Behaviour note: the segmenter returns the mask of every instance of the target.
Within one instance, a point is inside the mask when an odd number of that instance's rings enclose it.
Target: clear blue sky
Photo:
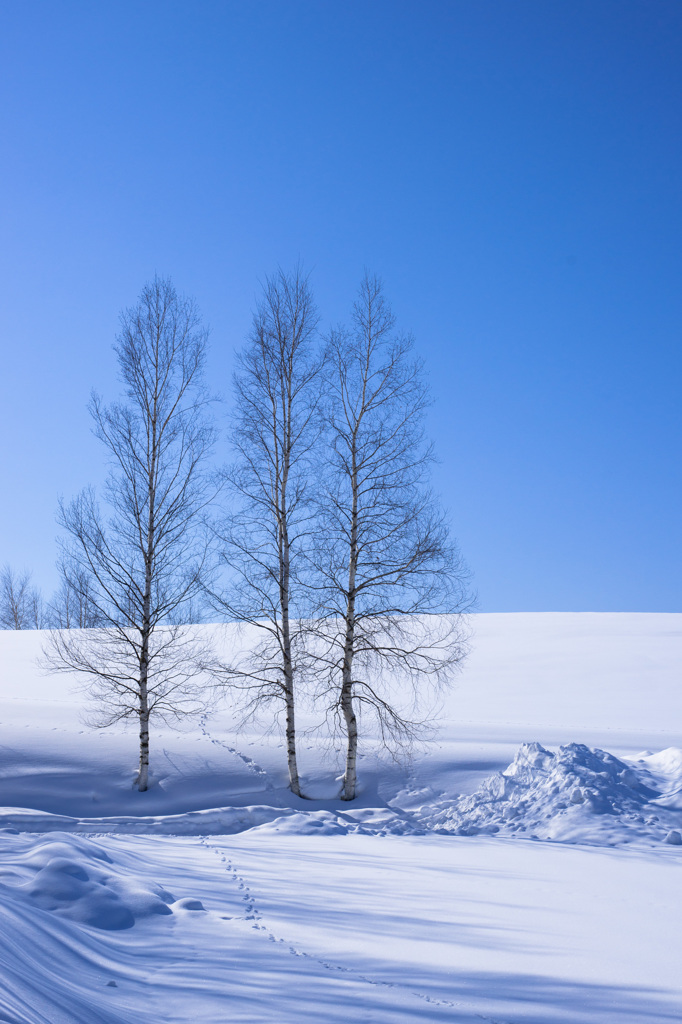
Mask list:
[[[677,0],[361,0],[73,2],[0,0],[0,431],[1,443],[0,561],[30,568],[46,591],[54,585],[56,499],[102,479],[102,461],[85,409],[90,388],[116,395],[116,366],[111,348],[120,307],[133,303],[144,281],[158,271],[197,298],[212,328],[211,377],[214,387],[228,393],[232,355],[243,339],[261,277],[300,258],[309,269],[325,322],[342,319],[365,266],[381,275],[401,325],[414,333],[430,373],[435,402],[429,419],[441,461],[435,478],[475,576],[480,610],[681,610],[682,601],[680,429],[681,363],[682,4]]]

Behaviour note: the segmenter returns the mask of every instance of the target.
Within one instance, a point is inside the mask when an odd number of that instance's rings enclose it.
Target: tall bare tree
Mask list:
[[[7,563],[0,571],[0,628],[9,630],[32,629],[42,629],[44,624],[43,602],[39,590],[31,584],[31,573],[27,571],[16,572]]]
[[[297,268],[291,275],[281,271],[266,280],[248,344],[240,355],[234,380],[235,416],[231,435],[237,458],[228,478],[235,505],[222,530],[223,559],[227,572],[226,589],[213,595],[214,603],[233,619],[253,626],[259,638],[246,657],[225,667],[231,683],[242,690],[247,714],[271,704],[284,712],[289,783],[294,794],[301,795],[296,746],[295,706],[302,637],[300,620],[305,608],[306,589],[303,578],[303,549],[310,530],[310,455],[319,433],[315,412],[321,364],[315,345],[318,316],[306,276]]]
[[[139,722],[139,768],[136,783],[140,792],[148,788],[150,719],[168,720],[199,710],[204,702],[197,681],[198,666],[207,662],[195,630],[187,623],[187,610],[200,593],[210,564],[210,547],[203,518],[211,496],[206,463],[215,436],[206,415],[207,396],[202,379],[207,334],[194,302],[178,295],[170,280],[156,278],[142,290],[138,303],[121,314],[121,330],[115,347],[126,401],[105,406],[96,394],[90,404],[95,433],[105,447],[111,468],[105,491],[107,513],[103,513],[92,490],[86,490],[70,504],[61,504],[60,520],[69,538],[62,562],[63,584],[87,604],[90,629],[53,631],[45,654],[51,669],[78,673],[85,681],[96,708],[93,723],[103,726],[131,717]]]
[[[325,383],[327,429],[330,442],[327,483],[319,512],[320,527],[314,559],[322,597],[318,625],[318,656],[328,670],[323,695],[348,739],[342,797],[351,801],[356,793],[359,710],[364,709],[376,715],[382,738],[388,746],[410,741],[418,731],[418,722],[401,707],[392,684],[398,674],[412,680],[417,693],[427,679],[444,681],[466,653],[464,625],[460,614],[465,602],[467,574],[454,545],[448,540],[447,522],[427,486],[431,449],[425,438],[423,418],[428,396],[420,362],[413,358],[411,338],[397,335],[393,316],[376,277],[365,276],[353,309],[351,329],[332,332]]]

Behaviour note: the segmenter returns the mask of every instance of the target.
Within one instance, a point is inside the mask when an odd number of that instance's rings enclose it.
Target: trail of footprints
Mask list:
[[[242,893],[241,900],[244,904],[244,916],[239,918],[223,917],[224,920],[240,920],[252,922],[251,927],[264,933],[269,941],[285,945],[287,941],[274,935],[264,922],[256,901],[244,877],[240,875],[232,860],[219,848],[210,843],[206,837],[199,837],[199,842],[218,857],[231,880]],[[370,978],[349,967],[331,963],[288,944],[289,955],[306,959],[321,966],[325,969],[350,975],[363,983],[382,988],[405,990],[404,986],[385,981]],[[437,999],[420,992],[408,989],[410,995],[436,1006],[461,1010],[463,1004],[445,1000]],[[476,1013],[477,1018],[489,1024],[507,1024],[503,1021]]]
[[[264,922],[250,888],[233,863],[223,851],[208,841],[206,837],[199,837],[199,842],[218,857],[231,880],[242,893],[241,900],[244,904],[244,915],[236,920],[250,921],[253,929],[263,932],[269,941],[287,946],[286,940],[275,935]],[[403,986],[388,982],[370,978],[348,967],[331,963],[288,944],[288,953],[293,956],[304,958],[321,966],[326,970],[350,975],[359,981],[379,988],[398,989],[405,990]],[[206,726],[207,716],[203,715],[200,720],[200,728],[203,735],[213,744],[222,747],[241,759],[244,764],[263,780],[266,790],[274,789],[265,769],[255,761],[228,744],[211,736]],[[435,1006],[456,1009],[461,1008],[462,1004],[446,1000],[437,999],[420,992],[408,989],[410,995]],[[476,1013],[475,1016],[488,1024],[506,1024],[506,1022]],[[226,916],[224,920],[235,920]]]
[[[213,744],[222,747],[238,758],[264,782],[264,788],[272,791],[273,787],[268,777],[267,771],[253,759],[243,754],[237,749],[228,745],[228,744],[211,736],[206,726],[207,719],[207,715],[202,715],[199,721],[200,730],[205,737]]]

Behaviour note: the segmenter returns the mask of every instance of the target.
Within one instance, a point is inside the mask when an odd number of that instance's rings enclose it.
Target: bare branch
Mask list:
[[[318,317],[307,279],[298,267],[291,275],[280,271],[265,282],[262,299],[255,313],[250,339],[239,359],[234,381],[235,411],[232,438],[237,458],[227,477],[235,507],[219,530],[227,585],[212,594],[213,605],[233,619],[252,625],[261,635],[245,664],[224,666],[224,678],[246,695],[249,714],[274,702],[285,708],[288,768],[291,790],[301,796],[296,754],[295,687],[303,665],[303,635],[297,621],[306,606],[307,596],[303,556],[313,523],[310,482],[312,454],[319,439],[320,427],[316,413],[322,364],[315,350]]]
[[[0,572],[0,628],[9,630],[32,629],[42,629],[45,624],[45,615],[42,598],[38,589],[31,585],[31,573],[27,571],[16,573],[10,565],[5,565]]]
[[[393,749],[403,747],[419,735],[426,723],[415,714],[426,682],[443,685],[466,655],[466,628],[461,615],[467,604],[468,574],[454,544],[449,539],[446,520],[427,484],[432,451],[424,435],[423,416],[428,400],[421,363],[412,356],[412,339],[395,333],[395,321],[377,278],[365,275],[353,310],[351,329],[339,329],[330,334],[324,388],[327,398],[324,414],[331,449],[317,518],[324,528],[318,532],[312,559],[317,582],[318,616],[309,627],[316,637],[315,656],[327,677],[318,694],[330,713],[343,727],[348,741],[343,798],[355,798],[359,710],[363,708],[374,714],[384,743]],[[395,705],[392,683],[398,674],[413,682],[413,709],[403,709]]]
[[[102,512],[93,491],[87,489],[68,505],[60,505],[60,521],[67,534],[60,563],[62,586],[53,608],[54,629],[44,655],[51,670],[75,672],[83,681],[96,709],[94,718],[103,725],[134,717],[140,724],[140,763],[137,784],[144,791],[148,784],[150,718],[170,721],[205,707],[201,686],[210,657],[195,628],[185,624],[194,617],[213,569],[213,548],[205,516],[213,495],[205,465],[214,441],[214,430],[206,414],[209,400],[202,377],[207,334],[194,302],[178,295],[170,280],[156,278],[142,290],[137,305],[123,312],[116,349],[126,401],[107,405],[94,393],[90,405],[95,433],[106,449],[111,469],[104,493],[106,514]]]

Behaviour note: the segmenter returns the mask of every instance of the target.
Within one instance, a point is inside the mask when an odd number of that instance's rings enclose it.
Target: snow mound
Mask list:
[[[323,810],[310,812],[301,812],[279,817],[268,823],[255,827],[252,831],[265,832],[275,832],[287,835],[330,835],[347,834],[350,830],[349,826],[340,820],[337,814]]]
[[[657,753],[641,756],[636,762],[638,771],[649,780],[652,786],[661,792],[655,802],[658,806],[682,811],[682,750],[675,747],[670,747]]]
[[[255,832],[278,833],[286,835],[342,835],[355,834],[376,836],[381,835],[402,835],[423,834],[424,829],[415,826],[412,821],[404,818],[389,808],[359,808],[343,812],[326,810],[293,812],[257,826],[249,831]]]
[[[604,845],[618,845],[638,840],[675,845],[675,839],[667,837],[682,825],[682,814],[666,802],[678,760],[671,752],[662,752],[668,756],[652,755],[631,765],[602,750],[575,743],[560,747],[555,754],[535,742],[521,745],[514,760],[505,770],[486,779],[475,792],[431,813],[428,824],[431,828],[461,836],[484,834],[515,835],[565,842]]]
[[[172,915],[169,905],[176,898],[159,885],[143,882],[116,866],[108,855],[88,839],[63,833],[52,833],[38,840],[19,837],[12,842],[6,832],[0,850],[0,902],[19,901],[78,923],[105,930],[118,930],[131,928],[137,920],[154,915]]]

